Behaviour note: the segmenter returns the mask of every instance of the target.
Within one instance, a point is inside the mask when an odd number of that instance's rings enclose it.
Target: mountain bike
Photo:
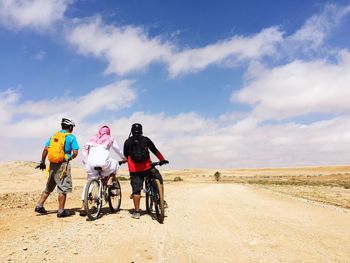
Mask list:
[[[155,216],[158,222],[162,224],[164,221],[164,217],[165,213],[164,208],[164,195],[162,186],[159,180],[155,178],[155,174],[159,172],[155,167],[156,166],[161,164],[158,162],[154,162],[150,164],[151,168],[151,172],[145,179],[145,188],[144,190],[146,194],[146,208],[147,212],[151,215],[155,212]]]
[[[87,215],[90,220],[95,220],[100,216],[102,207],[103,205],[108,203],[111,214],[120,210],[122,195],[120,184],[117,178],[113,181],[112,186],[108,187],[107,184],[109,176],[104,177],[101,175],[102,169],[101,167],[94,167],[95,170],[99,172],[97,178],[93,178],[89,179],[86,185],[84,195],[84,208]]]

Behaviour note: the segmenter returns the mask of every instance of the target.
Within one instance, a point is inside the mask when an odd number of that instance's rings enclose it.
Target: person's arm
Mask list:
[[[160,160],[158,161],[164,161],[165,159],[162,154],[155,146],[153,142],[148,137],[144,137],[146,138],[149,150]]]
[[[48,154],[48,147],[45,147],[43,150],[41,160],[41,162],[45,163],[46,158]]]
[[[85,164],[86,164],[88,158],[90,147],[90,145],[86,144],[83,146],[83,148],[82,152],[83,158],[82,162]]]
[[[126,140],[124,144],[123,151],[123,153],[126,158],[127,159],[129,155],[129,151],[128,142],[130,141]]]
[[[41,160],[39,165],[34,168],[38,169],[39,168],[41,170],[45,170],[46,168],[46,166],[45,161],[48,154],[48,147],[45,147],[43,150]]]
[[[123,153],[120,149],[118,144],[116,140],[113,140],[113,142],[112,146],[113,150],[117,153],[122,160],[126,160],[126,159]]]
[[[78,155],[79,145],[77,141],[75,136],[73,134],[72,138],[71,145],[72,152],[70,156],[68,154],[68,159],[71,160],[73,160]]]
[[[72,159],[73,161],[74,157],[75,159],[78,154],[78,150],[72,150],[72,154],[70,158],[71,161]]]

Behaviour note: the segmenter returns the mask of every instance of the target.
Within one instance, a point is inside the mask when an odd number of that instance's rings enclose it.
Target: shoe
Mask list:
[[[79,215],[83,217],[87,215],[86,211],[84,210],[80,210]]]
[[[131,217],[135,219],[139,219],[140,217],[140,212],[134,212]]]
[[[166,201],[164,199],[164,209],[167,209],[168,207],[168,205]]]
[[[63,212],[59,213],[57,213],[57,217],[62,218],[63,217],[67,217],[71,215],[72,214],[67,211],[68,210],[63,210]]]
[[[46,214],[47,212],[45,208],[43,207],[37,207],[39,206],[35,207],[35,212],[42,214]]]

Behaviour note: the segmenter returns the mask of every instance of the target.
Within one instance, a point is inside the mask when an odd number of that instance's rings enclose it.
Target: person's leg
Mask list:
[[[47,212],[43,205],[46,200],[50,194],[51,193],[45,192],[43,192],[38,201],[36,206],[35,207],[34,211],[41,214],[46,214]]]
[[[133,194],[133,200],[135,211],[138,212],[140,211],[140,205],[141,195],[137,194]]]
[[[141,195],[139,194],[133,194],[133,201],[135,210],[133,214],[132,213],[132,218],[137,219],[139,219],[141,214],[140,213],[140,203]]]
[[[65,217],[71,215],[68,211],[64,210],[65,205],[67,196],[67,193],[71,193],[72,191],[72,185],[71,168],[69,163],[62,163],[64,164],[59,164],[59,168],[58,168],[56,173],[55,174],[55,181],[57,185],[58,193],[58,203],[59,207],[58,208],[57,217]],[[65,169],[65,172],[62,177],[62,169]]]
[[[51,193],[47,192],[44,191],[40,197],[37,203],[37,206],[42,207],[43,207],[44,204],[46,200],[50,194]]]
[[[133,218],[138,219],[140,218],[140,208],[141,192],[143,185],[143,178],[144,180],[143,174],[132,174],[131,177],[131,183],[133,194],[133,202],[135,211],[133,215],[132,216]]]
[[[46,186],[39,199],[35,208],[35,212],[41,213],[42,214],[47,213],[47,212],[44,207],[44,204],[48,197],[54,189],[56,187],[56,183],[55,183],[53,171],[50,165],[50,168],[48,178],[46,185]]]
[[[108,166],[104,169],[107,174],[108,172],[109,177],[108,179],[107,186],[112,186],[114,180],[115,182],[116,178],[116,175],[118,167],[118,163],[115,159],[111,158],[107,161]]]
[[[111,174],[110,174],[108,179],[107,186],[109,187],[113,185],[113,181],[117,180],[116,179],[116,175],[117,174],[113,173]]]
[[[58,195],[59,211],[63,211],[65,206],[66,200],[66,195],[65,193],[61,193]]]

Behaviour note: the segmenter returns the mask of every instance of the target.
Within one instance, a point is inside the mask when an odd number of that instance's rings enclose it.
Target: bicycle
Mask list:
[[[145,179],[145,189],[144,189],[146,196],[146,209],[147,213],[152,214],[153,210],[153,205],[155,209],[155,215],[157,219],[158,222],[162,224],[164,221],[165,212],[164,203],[164,195],[162,186],[158,178],[157,180],[154,175],[159,171],[154,167],[161,164],[159,163],[161,162],[154,162],[150,164],[151,168],[151,172]]]
[[[89,219],[93,221],[99,217],[101,212],[102,207],[104,202],[108,203],[111,213],[115,213],[119,211],[121,206],[122,194],[120,184],[117,178],[113,181],[112,186],[107,187],[107,183],[110,176],[104,177],[101,176],[102,168],[100,167],[94,167],[95,170],[99,172],[97,178],[93,178],[89,179],[86,185],[84,195],[84,208],[87,215]]]

